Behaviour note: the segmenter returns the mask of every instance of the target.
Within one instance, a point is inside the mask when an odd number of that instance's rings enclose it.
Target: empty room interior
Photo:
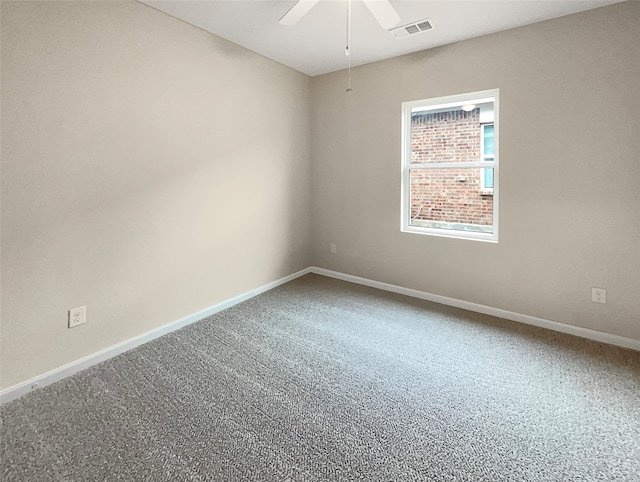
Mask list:
[[[530,1],[282,0],[0,1],[1,36],[1,176],[0,479],[8,481],[162,480],[281,481],[368,480],[405,481],[640,481],[640,1]]]

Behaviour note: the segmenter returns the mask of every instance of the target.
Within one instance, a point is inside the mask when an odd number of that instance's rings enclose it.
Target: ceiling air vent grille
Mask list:
[[[431,19],[423,20],[399,27],[394,28],[389,31],[393,34],[395,38],[403,38],[414,35],[433,29],[434,27],[433,23]]]

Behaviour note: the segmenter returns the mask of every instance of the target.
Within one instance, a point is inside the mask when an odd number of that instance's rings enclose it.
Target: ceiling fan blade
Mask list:
[[[282,25],[292,25],[299,21],[309,10],[319,2],[319,0],[300,0],[280,18],[279,23]]]
[[[390,4],[389,0],[363,0],[366,6],[379,23],[384,29],[389,29],[398,24],[401,20],[394,7]]]

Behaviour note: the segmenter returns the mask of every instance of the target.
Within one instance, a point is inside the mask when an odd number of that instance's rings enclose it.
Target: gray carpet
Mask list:
[[[309,275],[8,404],[2,408],[2,481],[185,481],[189,480],[304,481],[346,480],[397,481],[640,481],[640,353],[313,275]]]

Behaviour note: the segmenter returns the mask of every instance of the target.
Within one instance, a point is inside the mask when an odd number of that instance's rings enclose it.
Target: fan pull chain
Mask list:
[[[352,92],[351,83],[351,58],[350,54],[351,40],[351,0],[347,0],[347,29],[346,48],[345,53],[348,59],[348,87],[346,90],[347,93]]]

